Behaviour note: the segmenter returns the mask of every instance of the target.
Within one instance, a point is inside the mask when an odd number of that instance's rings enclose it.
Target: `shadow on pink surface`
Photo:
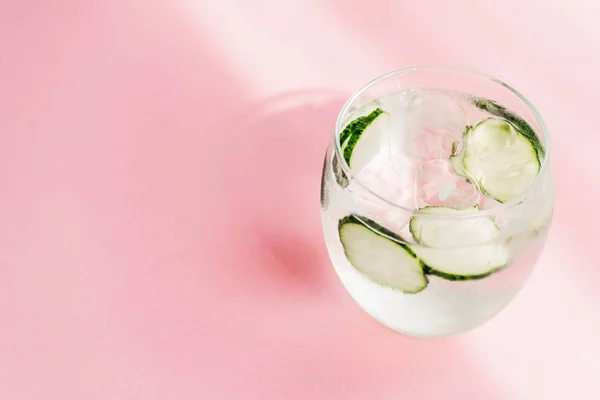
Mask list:
[[[308,91],[281,96],[255,106],[247,117],[241,118],[241,124],[237,129],[241,133],[234,136],[232,145],[244,150],[233,169],[236,176],[231,183],[235,185],[237,202],[229,215],[240,224],[236,232],[237,265],[236,274],[251,275],[246,284],[264,285],[262,295],[269,294],[269,286],[277,296],[284,290],[288,295],[315,294],[326,289],[332,281],[334,274],[328,263],[328,256],[323,244],[320,221],[319,192],[322,162],[327,144],[330,139],[337,114],[344,100],[339,94],[322,91]]]

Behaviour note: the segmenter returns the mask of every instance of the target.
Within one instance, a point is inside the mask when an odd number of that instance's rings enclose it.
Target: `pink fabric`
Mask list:
[[[450,1],[232,0],[5,1],[0,6],[0,399],[48,399],[246,399],[596,399],[600,397],[600,264],[597,251],[600,216],[598,106],[600,59],[599,3],[591,0]],[[538,269],[518,299],[490,323],[468,334],[443,340],[415,340],[396,335],[373,321],[352,302],[331,268],[321,234],[318,196],[322,159],[339,108],[350,93],[377,75],[399,68],[425,64],[463,66],[498,76],[523,92],[539,108],[552,134],[557,188],[555,223]]]

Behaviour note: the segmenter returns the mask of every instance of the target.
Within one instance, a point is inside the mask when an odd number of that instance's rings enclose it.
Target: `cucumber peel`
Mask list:
[[[328,167],[327,162],[328,158],[327,155],[324,159],[322,171],[321,181],[320,194],[320,202],[321,208],[324,212],[328,208],[329,204],[329,190],[327,182],[328,178],[328,171],[327,167]]]
[[[332,168],[336,181],[340,187],[345,188],[349,185],[349,179],[338,160],[337,154],[334,152],[332,156]]]

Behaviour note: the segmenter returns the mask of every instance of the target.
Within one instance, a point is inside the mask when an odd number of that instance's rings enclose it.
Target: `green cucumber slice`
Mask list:
[[[461,152],[456,155],[451,156],[450,159],[450,163],[454,170],[456,174],[465,178],[469,178],[467,172],[464,168],[463,162],[464,158],[464,152]]]
[[[351,135],[356,131],[359,130],[364,123],[368,116],[364,116],[356,119],[350,122],[344,129],[340,134],[340,146],[342,150],[345,148]]]
[[[456,174],[465,178],[469,179],[468,173],[464,168],[463,163],[464,155],[464,151],[462,151],[457,154],[456,151],[458,146],[458,142],[456,140],[452,145],[452,150],[450,158],[450,163],[454,170]],[[467,126],[463,135],[463,141],[468,134],[472,128],[471,126]]]
[[[462,280],[479,279],[490,275],[503,267],[508,261],[508,252],[504,246],[494,243],[499,233],[499,228],[490,217],[466,217],[462,219],[444,217],[453,217],[478,211],[479,207],[473,206],[466,209],[459,209],[437,206],[430,206],[419,210],[432,216],[417,216],[412,218],[409,224],[412,235],[419,244],[411,247],[417,255],[426,266],[426,273],[451,280]]]
[[[462,163],[463,169],[457,168],[456,172],[460,174],[466,172],[469,177],[475,181],[482,192],[487,195],[502,203],[521,193],[533,183],[540,169],[540,163],[535,146],[532,142],[509,122],[499,118],[489,118],[480,122],[471,130],[467,132],[463,139],[463,148],[457,157],[462,157]]]
[[[498,271],[507,265],[509,259],[509,255],[508,251],[504,245],[492,243],[483,245],[448,249],[441,248],[431,248],[416,246],[411,247],[424,264],[426,273],[440,277],[449,280],[471,280],[484,278]]]
[[[436,248],[454,248],[464,246],[473,246],[488,243],[496,239],[499,231],[498,227],[492,219],[488,217],[470,217],[462,219],[455,219],[443,218],[446,216],[455,216],[463,214],[477,212],[480,208],[476,205],[465,209],[458,209],[440,206],[430,206],[422,208],[421,212],[432,215],[432,217],[418,216],[411,218],[409,225],[412,235],[419,244],[424,246]]]
[[[398,290],[408,294],[414,294],[420,292],[427,286],[428,282],[423,270],[423,265],[412,250],[404,244],[392,239],[395,235],[384,229],[382,235],[371,228],[379,225],[362,217],[358,218],[352,215],[340,220],[338,227],[340,239],[347,259],[358,271],[378,284]],[[369,227],[362,223],[362,219],[369,221]]]
[[[536,133],[525,120],[495,101],[479,98],[475,98],[474,101],[475,106],[496,116],[505,119],[515,126],[533,145],[541,161],[545,157],[545,151]]]
[[[372,111],[365,115],[359,117],[348,123],[348,125],[344,128],[340,134],[340,146],[343,150],[347,143],[349,138],[358,132],[362,132],[375,118],[383,112],[380,108],[376,108],[376,109]]]
[[[454,141],[452,144],[451,149],[451,156],[454,156],[456,153],[457,147],[459,142],[458,141]]]
[[[346,188],[349,184],[349,179],[345,172],[343,170],[341,165],[338,160],[337,154],[334,152],[332,156],[332,168],[335,178],[336,181],[341,188]]]
[[[329,199],[328,174],[328,162],[327,164],[328,159],[327,154],[324,159],[322,170],[321,182],[320,191],[320,202],[321,210],[325,211],[329,205]]]
[[[381,140],[377,133],[381,134],[380,129],[371,130],[366,129],[383,114],[388,119],[388,114],[383,111],[379,108],[377,108],[368,114],[359,117],[349,123],[340,134],[340,145],[341,153],[346,162],[352,170],[359,171],[377,154],[380,144],[378,143],[371,149],[370,145],[377,140]],[[342,167],[335,152],[332,157],[332,167],[336,181],[342,188],[346,188],[349,184],[349,179]],[[357,156],[351,157],[360,138],[364,135],[365,131],[368,131],[367,135],[367,140],[360,140],[361,144],[358,149]],[[363,159],[363,161],[358,162],[356,161]],[[373,151],[376,147],[377,151]]]
[[[340,136],[344,158],[348,165],[352,171],[359,171],[375,157],[380,152],[383,136],[386,132],[389,124],[389,114],[378,108],[366,116],[360,117],[350,123],[342,132]]]

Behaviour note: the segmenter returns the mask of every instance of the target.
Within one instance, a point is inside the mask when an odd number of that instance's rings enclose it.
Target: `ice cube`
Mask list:
[[[449,92],[420,89],[404,93],[402,98],[394,103],[390,118],[389,155],[398,156],[411,160],[417,160],[421,162],[429,160],[448,158],[452,151],[453,143],[461,140],[467,125],[467,119],[466,114],[458,99]]]
[[[409,221],[414,202],[414,186],[413,182],[415,171],[415,167],[404,159],[380,155],[374,159],[358,174],[357,179],[365,189],[356,189],[355,197],[360,204],[360,209],[363,215],[377,222],[395,232],[399,232]],[[375,194],[365,193],[369,191]]]
[[[467,182],[466,179],[456,174],[448,161],[443,159],[435,159],[426,161],[420,164],[415,174],[414,183],[415,207],[420,208],[427,206],[444,206],[462,209],[479,203],[481,195],[475,186]]]
[[[361,172],[357,178],[370,190],[391,203],[408,208],[412,207],[413,189],[412,185],[415,168],[412,164],[402,158],[380,155],[371,161]]]

